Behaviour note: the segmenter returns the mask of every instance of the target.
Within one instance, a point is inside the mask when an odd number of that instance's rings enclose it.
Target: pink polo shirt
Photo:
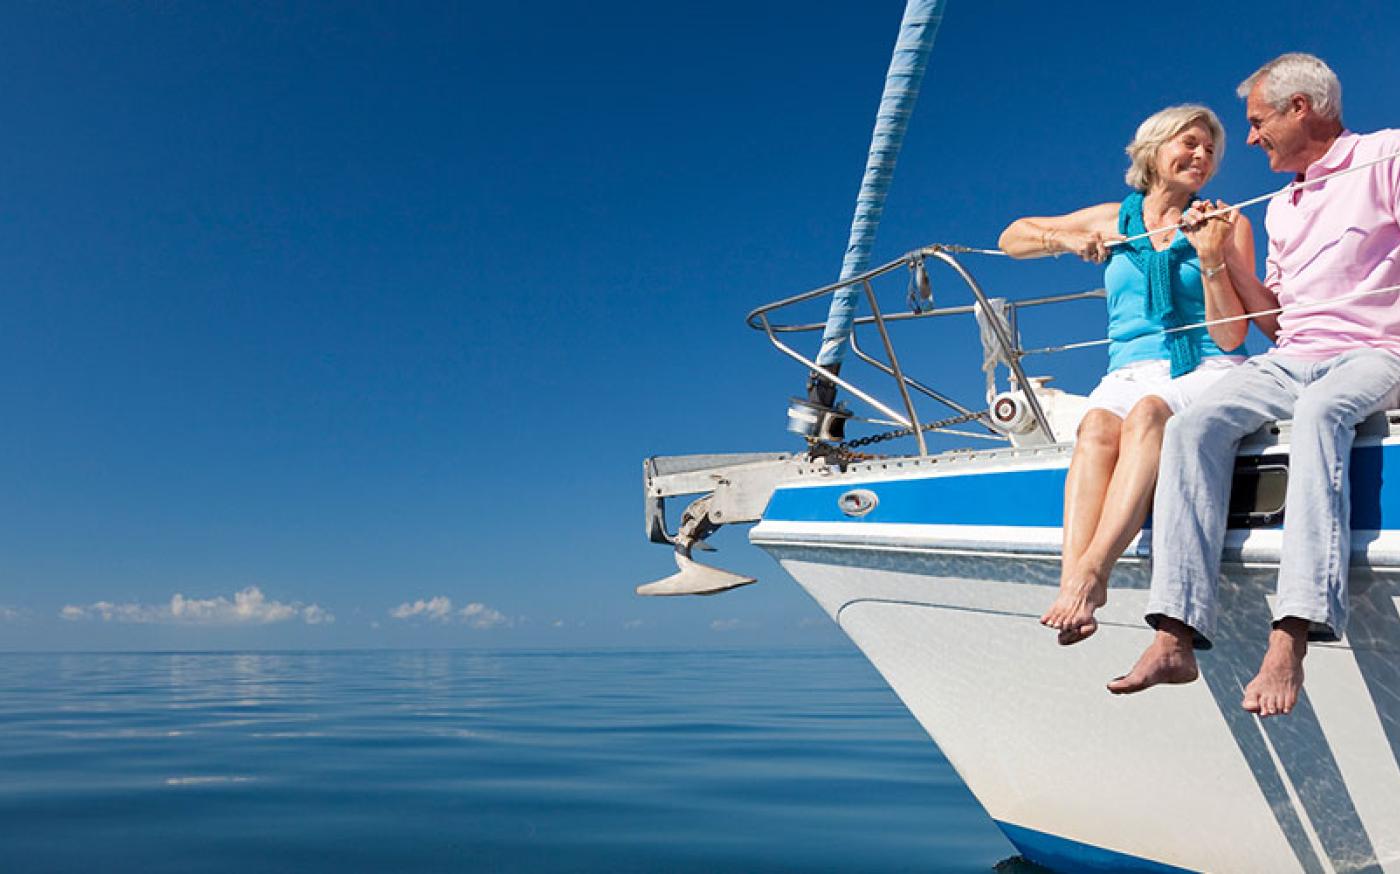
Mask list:
[[[1267,209],[1268,252],[1265,282],[1285,308],[1308,306],[1302,311],[1287,309],[1280,315],[1276,351],[1291,356],[1318,361],[1357,348],[1382,348],[1400,356],[1400,291],[1354,298],[1329,305],[1325,303],[1354,292],[1400,285],[1400,158],[1274,198]],[[1308,167],[1303,177],[1310,180],[1373,159],[1400,151],[1400,130],[1385,130],[1365,135],[1343,132],[1324,156]]]

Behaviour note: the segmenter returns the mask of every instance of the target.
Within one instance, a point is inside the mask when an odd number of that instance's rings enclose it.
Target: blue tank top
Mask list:
[[[1147,303],[1147,279],[1120,247],[1114,247],[1105,269],[1105,286],[1107,293],[1109,356],[1109,371],[1137,361],[1170,359],[1162,317],[1149,317]],[[1170,246],[1179,249],[1180,270],[1173,271],[1171,285],[1173,308],[1184,325],[1205,320],[1204,290],[1198,255],[1185,236],[1177,230]],[[1227,354],[1211,340],[1207,329],[1198,328],[1187,332],[1203,357]]]

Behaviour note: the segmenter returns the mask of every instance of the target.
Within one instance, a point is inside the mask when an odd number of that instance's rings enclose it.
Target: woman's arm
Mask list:
[[[1257,277],[1255,270],[1255,251],[1252,229],[1247,219],[1240,215],[1232,248],[1226,252],[1227,270],[1234,288],[1246,312],[1261,312],[1277,308],[1279,304],[1276,294]],[[1275,341],[1279,328],[1277,314],[1256,316],[1251,321],[1271,341]]]
[[[1108,258],[1108,243],[1123,238],[1116,233],[1119,204],[1106,203],[1085,208],[1062,216],[1021,218],[1011,223],[1002,233],[998,242],[999,247],[1013,258],[1023,259],[1070,253],[1093,263],[1101,263]]]
[[[1223,202],[1197,201],[1183,216],[1183,231],[1196,249],[1199,257],[1203,281],[1206,319],[1210,321],[1235,317],[1274,306],[1271,295],[1253,275],[1254,250],[1252,228],[1247,218],[1235,211],[1200,223],[1199,216],[1207,212],[1227,208]],[[1225,351],[1232,351],[1242,346],[1248,331],[1248,320],[1239,320],[1207,327],[1212,340]],[[1265,323],[1271,316],[1253,319],[1271,339],[1273,334]],[[1245,286],[1241,278],[1253,281],[1257,288]],[[1265,292],[1265,298],[1258,295],[1259,288]],[[1247,264],[1247,272],[1240,269]]]

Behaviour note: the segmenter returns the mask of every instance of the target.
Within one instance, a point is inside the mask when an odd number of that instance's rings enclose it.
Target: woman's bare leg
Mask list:
[[[1064,644],[1076,643],[1094,633],[1097,628],[1094,611],[1106,602],[1109,578],[1114,565],[1128,545],[1139,533],[1150,509],[1158,470],[1163,432],[1172,412],[1165,402],[1154,396],[1148,396],[1136,404],[1123,421],[1117,464],[1107,490],[1100,518],[1089,544],[1081,551],[1067,576],[1062,575],[1061,597],[1055,604],[1061,609],[1060,642]]]
[[[1123,420],[1108,411],[1097,409],[1086,414],[1078,429],[1076,443],[1066,481],[1062,555],[1061,595],[1040,620],[1042,624],[1060,630],[1068,617],[1065,604],[1067,590],[1082,555],[1092,541],[1099,525],[1105,499],[1119,456]]]

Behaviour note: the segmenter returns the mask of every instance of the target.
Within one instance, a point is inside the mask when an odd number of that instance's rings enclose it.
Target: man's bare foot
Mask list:
[[[1152,642],[1129,673],[1110,682],[1107,687],[1113,694],[1132,694],[1159,684],[1186,684],[1198,679],[1198,670],[1193,647],[1193,634],[1190,627],[1176,620],[1163,618]]]
[[[1061,645],[1070,645],[1086,639],[1097,631],[1098,624],[1094,616],[1095,610],[1105,604],[1107,599],[1107,580],[1092,575],[1080,574],[1063,581],[1057,599],[1040,619],[1040,623],[1059,632],[1058,641]]]
[[[1246,687],[1242,704],[1245,710],[1263,717],[1289,714],[1296,703],[1304,682],[1303,659],[1306,654],[1308,621],[1294,617],[1289,617],[1279,621],[1269,635],[1269,645],[1257,675]]]

